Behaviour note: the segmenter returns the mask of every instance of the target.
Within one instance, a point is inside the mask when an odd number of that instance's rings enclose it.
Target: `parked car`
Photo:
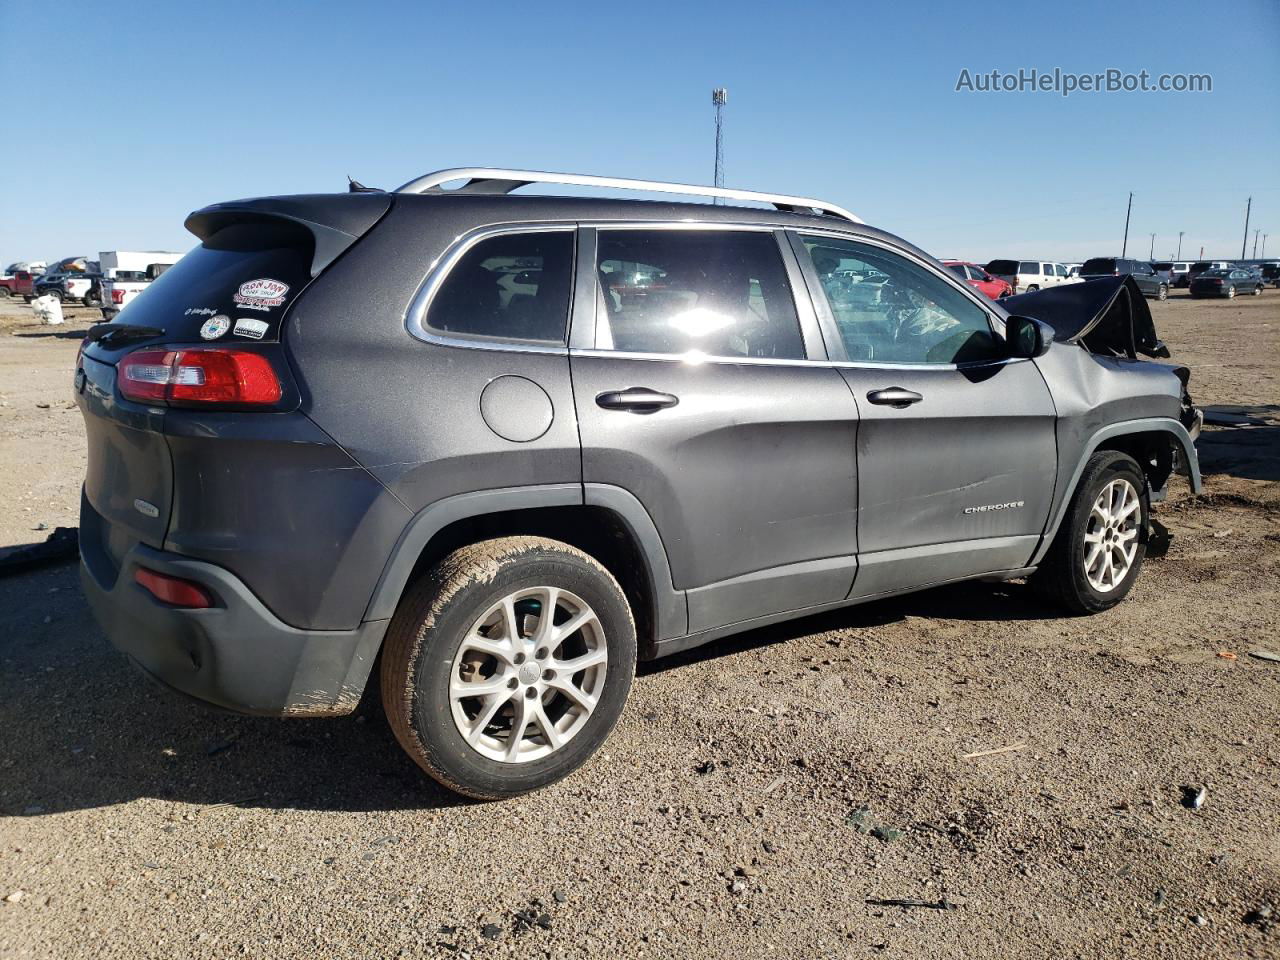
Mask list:
[[[1267,263],[1262,265],[1261,270],[1264,281],[1280,288],[1280,264],[1274,263]]]
[[[1132,276],[1138,287],[1145,297],[1161,300],[1167,300],[1169,285],[1164,278],[1157,274],[1151,263],[1125,258],[1102,257],[1090,259],[1083,264],[1080,271],[1080,279],[1087,280],[1099,277]]]
[[[520,794],[567,776],[601,745],[621,713],[637,663],[754,627],[946,582],[1030,577],[1032,587],[1070,613],[1106,611],[1126,597],[1144,562],[1151,510],[1176,467],[1200,490],[1186,369],[1143,361],[1138,352],[1162,356],[1150,319],[1110,309],[1127,280],[1075,285],[1097,302],[1058,323],[1011,315],[917,248],[820,199],[518,170],[466,169],[427,174],[394,191],[236,200],[193,212],[185,224],[202,242],[111,322],[90,329],[74,378],[88,446],[79,535],[84,593],[110,639],[155,679],[194,698],[255,715],[317,716],[350,713],[378,661],[383,703],[398,741],[425,771],[457,791],[488,799]],[[505,194],[528,183],[698,195],[777,208]],[[1063,309],[1052,290],[1030,299],[1035,309]]]
[[[150,283],[181,258],[182,254],[171,252],[157,252],[105,251],[100,253],[99,259],[102,275],[99,298],[104,318],[110,320],[132,300],[146,289]]]
[[[36,297],[45,296],[52,296],[63,302],[78,301],[87,306],[101,306],[100,276],[96,271],[91,273],[82,272],[50,271],[34,281],[33,292]]]
[[[1246,293],[1257,296],[1261,294],[1265,284],[1261,276],[1243,268],[1235,267],[1227,269],[1213,269],[1200,272],[1190,283],[1190,292],[1192,297],[1220,296],[1230,298]]]
[[[1065,283],[1076,282],[1076,278],[1072,277],[1064,264],[1056,262],[1035,261],[993,260],[985,265],[985,271],[1010,284],[1014,293],[1035,292]]]
[[[958,277],[993,300],[1011,295],[1013,291],[1009,283],[992,275],[982,268],[975,264],[963,261],[947,260],[941,262]]]
[[[1185,287],[1189,282],[1189,274],[1190,262],[1178,261],[1161,261],[1152,263],[1153,268],[1170,289]]]
[[[21,297],[28,302],[34,298],[34,286],[36,275],[25,269],[14,269],[12,272],[0,277],[0,299],[7,299],[11,297]]]
[[[1225,261],[1198,261],[1192,263],[1188,272],[1188,286],[1195,277],[1201,273],[1210,270],[1231,270],[1232,263]]]

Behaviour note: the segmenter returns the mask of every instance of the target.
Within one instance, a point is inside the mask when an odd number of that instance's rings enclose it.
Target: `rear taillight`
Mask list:
[[[202,586],[191,581],[139,567],[135,573],[135,581],[157,599],[173,606],[189,608],[209,608],[214,606],[213,596]]]
[[[259,353],[229,348],[195,347],[180,350],[144,349],[128,355],[120,362],[118,380],[122,395],[131,400],[151,403],[160,402],[176,405],[270,406],[279,402],[283,393],[280,381],[269,360]]]
[[[123,304],[125,291],[123,290],[112,288],[112,302],[115,304]]]

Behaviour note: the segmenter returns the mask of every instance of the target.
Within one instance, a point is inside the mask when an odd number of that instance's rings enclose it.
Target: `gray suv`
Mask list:
[[[622,710],[637,664],[753,627],[953,581],[1025,578],[1069,613],[1104,611],[1127,595],[1145,558],[1150,507],[1177,468],[1200,489],[1185,370],[1140,359],[1134,320],[1112,322],[1123,302],[1146,306],[1124,278],[1062,288],[1094,295],[1093,317],[1064,321],[1053,291],[1020,297],[1006,312],[917,248],[819,200],[702,187],[523,171],[468,169],[429,174],[396,190],[254,199],[207,206],[185,222],[201,243],[113,321],[90,329],[74,381],[89,440],[80,532],[83,587],[105,632],[142,670],[169,688],[223,708],[259,715],[341,715],[356,708],[376,664],[383,703],[398,740],[424,770],[454,790],[485,799],[519,794],[567,776],[603,742]],[[511,195],[533,182],[712,196],[729,204]]]

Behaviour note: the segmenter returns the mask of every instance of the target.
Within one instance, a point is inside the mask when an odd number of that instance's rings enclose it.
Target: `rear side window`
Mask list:
[[[710,356],[774,359],[804,359],[805,353],[793,296],[776,240],[771,233],[752,231],[669,230],[601,230],[598,234],[596,347],[602,349],[641,353],[680,354],[694,352]]]
[[[958,276],[963,279],[967,278],[966,266],[961,264],[948,265],[949,270]]]
[[[425,322],[434,331],[454,336],[564,344],[567,323],[572,273],[573,235],[571,230],[500,234],[477,242],[455,263],[432,298]]]
[[[1037,275],[1040,273],[1040,262],[1023,261],[1019,263],[1017,272],[1020,274]]]
[[[260,222],[235,223],[214,233],[154,280],[116,316],[115,322],[162,328],[170,341],[235,340],[278,340],[282,315],[309,281],[314,242],[308,229],[284,221]]]

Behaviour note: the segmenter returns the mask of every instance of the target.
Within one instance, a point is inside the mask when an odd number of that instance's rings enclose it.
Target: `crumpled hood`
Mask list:
[[[1170,357],[1169,349],[1158,339],[1150,310],[1140,289],[1132,278],[1127,276],[1106,277],[1058,286],[1045,290],[1003,298],[999,303],[1009,314],[1027,316],[1044,322],[1053,328],[1057,342],[1079,342],[1095,354],[1135,357],[1139,354],[1155,358]]]

